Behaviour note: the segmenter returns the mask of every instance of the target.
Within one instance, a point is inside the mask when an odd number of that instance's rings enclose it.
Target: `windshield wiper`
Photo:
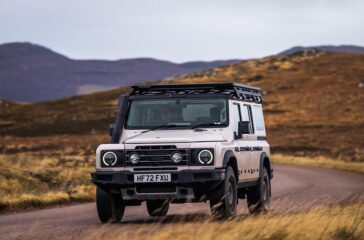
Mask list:
[[[163,125],[156,126],[144,131],[143,131],[140,133],[129,138],[124,141],[125,142],[132,139],[137,137],[141,135],[150,131],[151,131],[162,128],[175,127],[179,126],[180,125],[172,124],[161,124]]]
[[[173,127],[177,127],[179,125],[173,124],[161,124],[163,125],[159,125],[151,128],[142,132],[143,133],[144,133],[155,130],[163,128]]]
[[[217,123],[210,122],[206,123],[203,123],[192,126],[192,130],[193,129],[206,126],[214,126],[221,125],[221,123]]]

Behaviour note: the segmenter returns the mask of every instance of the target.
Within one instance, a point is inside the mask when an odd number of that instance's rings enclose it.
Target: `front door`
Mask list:
[[[246,143],[242,138],[237,138],[235,137],[235,154],[237,159],[238,170],[239,176],[239,181],[244,181],[250,178],[249,174],[247,174],[248,169],[250,169],[250,155],[251,155],[249,146]],[[235,135],[236,136],[238,132],[238,127],[239,121],[243,120],[242,119],[241,112],[241,108],[239,103],[233,103],[233,107],[232,111],[233,115],[233,123],[234,137]]]

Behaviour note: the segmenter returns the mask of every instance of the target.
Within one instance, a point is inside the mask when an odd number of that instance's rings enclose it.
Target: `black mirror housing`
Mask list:
[[[239,135],[246,134],[250,134],[250,122],[248,121],[240,121],[238,127],[239,131]]]

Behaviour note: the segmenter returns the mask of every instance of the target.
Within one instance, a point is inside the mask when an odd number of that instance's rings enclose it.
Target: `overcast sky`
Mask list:
[[[269,0],[263,1],[255,0],[143,0],[16,0],[0,0],[0,43],[19,41],[25,41],[43,45],[72,58],[83,59],[113,59],[143,57],[151,57],[179,62],[195,60],[229,59],[234,58],[244,59],[264,56],[276,53],[296,45],[345,44],[364,45],[364,1],[354,0],[341,1],[337,0]]]

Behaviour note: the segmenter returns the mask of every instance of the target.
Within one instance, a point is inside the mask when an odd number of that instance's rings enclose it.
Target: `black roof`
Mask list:
[[[140,96],[171,95],[198,95],[202,94],[205,95],[220,94],[218,95],[224,94],[231,98],[261,103],[262,99],[260,88],[236,83],[209,83],[207,84],[187,84],[165,85],[146,85],[132,86],[131,96]]]

